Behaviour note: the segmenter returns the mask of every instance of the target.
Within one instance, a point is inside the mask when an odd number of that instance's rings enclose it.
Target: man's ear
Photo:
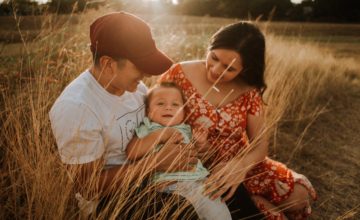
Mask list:
[[[101,56],[99,60],[99,66],[102,71],[104,70],[111,65],[112,58],[108,56]]]

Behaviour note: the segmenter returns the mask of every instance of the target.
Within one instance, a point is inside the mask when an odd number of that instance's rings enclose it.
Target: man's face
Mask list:
[[[184,114],[183,105],[184,105],[182,96],[180,92],[177,88],[160,87],[153,90],[151,97],[149,101],[148,112],[148,116],[151,121],[158,123],[164,126],[171,126],[179,124],[184,120]]]
[[[139,83],[144,77],[144,73],[139,70],[133,63],[128,60],[122,60],[120,61],[112,60],[110,64],[109,65],[110,70],[107,77],[108,79],[108,85],[105,85],[105,89],[109,92],[116,95],[120,95],[124,93],[126,91],[131,92],[135,92]]]

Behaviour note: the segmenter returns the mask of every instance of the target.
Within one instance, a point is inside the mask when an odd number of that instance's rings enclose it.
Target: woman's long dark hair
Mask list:
[[[239,53],[239,54],[242,59],[243,70],[241,72],[238,77],[239,77],[247,83],[252,86],[254,86],[260,90],[262,95],[266,88],[266,85],[264,80],[265,62],[265,39],[262,33],[255,25],[248,22],[238,22],[240,23],[231,24],[224,27],[219,30],[213,35],[211,39],[209,48],[210,50],[217,49],[226,49],[233,50]]]

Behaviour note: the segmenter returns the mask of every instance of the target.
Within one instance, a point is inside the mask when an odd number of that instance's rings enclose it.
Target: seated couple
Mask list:
[[[69,84],[55,102],[50,112],[51,125],[63,163],[79,170],[77,186],[94,190],[94,194],[81,193],[88,200],[98,200],[95,216],[116,216],[122,219],[239,219],[247,217],[254,219],[306,219],[310,212],[310,199],[316,199],[315,191],[306,177],[291,170],[281,163],[267,157],[268,141],[265,127],[262,95],[266,87],[264,80],[265,60],[265,38],[256,26],[245,21],[225,26],[212,36],[206,60],[185,62],[173,65],[172,61],[156,48],[149,26],[141,19],[129,13],[119,12],[105,15],[95,20],[90,27],[90,38],[94,64]],[[146,76],[161,74],[160,83],[149,92],[141,80]]]

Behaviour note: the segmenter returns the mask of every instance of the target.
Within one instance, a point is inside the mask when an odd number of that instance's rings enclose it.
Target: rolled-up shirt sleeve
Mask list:
[[[102,127],[101,123],[96,116],[86,105],[69,101],[56,102],[49,114],[52,130],[55,137],[58,149],[62,162],[66,164],[82,164],[91,162],[101,158],[105,150],[103,139],[101,134],[102,132]]]

